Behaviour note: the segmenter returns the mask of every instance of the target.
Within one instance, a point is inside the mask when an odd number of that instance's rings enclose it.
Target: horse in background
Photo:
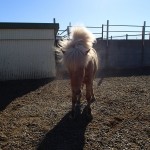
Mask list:
[[[86,95],[87,105],[85,111],[86,109],[86,116],[88,117],[92,117],[91,110],[91,103],[95,101],[95,99],[93,89],[93,82],[95,75],[95,74],[98,69],[98,60],[97,53],[93,47],[93,43],[97,40],[96,39],[93,34],[84,27],[73,27],[71,31],[71,38],[72,39],[68,40],[59,41],[59,48],[56,48],[56,53],[60,55],[59,57],[59,61],[62,61],[65,65],[69,73],[71,82],[72,100],[72,116],[74,119],[77,115],[76,107],[80,105],[81,93],[82,88],[85,83],[86,86]]]

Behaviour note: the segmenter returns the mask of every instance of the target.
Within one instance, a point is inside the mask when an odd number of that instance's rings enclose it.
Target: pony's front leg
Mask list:
[[[91,106],[91,102],[92,104],[94,100],[95,102],[95,100],[93,92],[93,86],[92,82],[88,82],[87,84],[86,82],[86,97],[87,103],[86,110],[86,114],[88,118],[88,119],[92,119]]]

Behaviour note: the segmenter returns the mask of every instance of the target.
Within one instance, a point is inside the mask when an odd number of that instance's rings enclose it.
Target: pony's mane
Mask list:
[[[93,57],[95,58],[93,59],[97,59],[97,56],[95,52],[90,52],[88,51],[94,51],[92,49],[93,44],[96,40],[93,34],[84,27],[78,26],[77,27],[73,27],[71,31],[71,36],[70,34],[71,39],[69,40],[60,41],[59,44],[64,52],[65,52],[64,57],[64,62],[68,68],[75,70],[80,67],[83,67],[88,63],[90,56]],[[87,54],[88,52],[90,53],[88,54]]]
[[[82,45],[85,47],[83,48],[90,49],[93,45],[93,44],[96,40],[96,39],[92,33],[86,28],[82,26],[76,26],[71,28],[70,40],[68,42],[67,40],[61,41],[59,43],[64,49],[65,50],[69,49],[71,47],[80,44],[78,45]]]

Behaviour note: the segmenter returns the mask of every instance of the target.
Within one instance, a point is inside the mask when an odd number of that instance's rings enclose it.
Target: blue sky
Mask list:
[[[77,24],[83,24],[86,26],[101,26],[102,24],[106,24],[107,20],[109,20],[111,24],[118,24],[139,25],[143,25],[143,22],[146,21],[146,25],[150,25],[150,9],[149,11],[150,1],[148,0],[71,0],[16,0],[1,0],[0,7],[0,22],[35,22],[52,23],[54,18],[56,18],[56,22],[60,24],[60,29],[64,29],[68,26],[70,21],[72,25]]]

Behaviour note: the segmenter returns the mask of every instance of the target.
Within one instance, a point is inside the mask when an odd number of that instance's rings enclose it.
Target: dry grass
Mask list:
[[[0,149],[5,150],[32,150],[36,149],[43,150],[97,150],[113,150],[127,149],[140,150],[146,150],[150,149],[150,76],[140,76],[97,78],[95,81],[94,86],[96,101],[92,106],[93,120],[89,123],[84,117],[84,113],[76,120],[70,119],[69,114],[71,106],[71,95],[69,81],[68,79],[60,80],[44,80],[9,82],[1,83],[0,91],[1,89],[0,98],[1,109],[0,114]],[[83,92],[82,105],[81,110],[84,111],[84,107],[86,103]]]

